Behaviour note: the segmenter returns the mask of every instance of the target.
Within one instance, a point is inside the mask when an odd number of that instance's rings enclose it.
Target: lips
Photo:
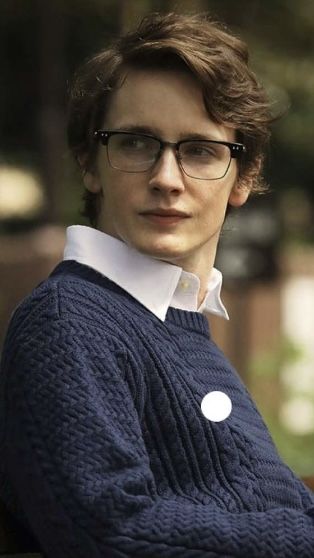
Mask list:
[[[147,210],[143,212],[141,212],[142,215],[146,215],[163,217],[167,218],[168,217],[172,217],[172,218],[176,217],[185,218],[190,216],[186,213],[180,210],[174,209],[167,209],[157,208],[155,209]]]
[[[173,226],[181,222],[190,216],[184,212],[177,210],[152,209],[148,211],[142,212],[141,215],[145,218],[151,223],[155,225],[164,227]]]

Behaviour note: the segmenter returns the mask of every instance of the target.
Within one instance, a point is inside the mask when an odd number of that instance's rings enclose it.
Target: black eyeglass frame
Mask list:
[[[96,130],[94,133],[94,140],[100,140],[102,144],[107,147],[107,154],[109,163],[112,168],[128,173],[141,173],[146,172],[151,169],[158,159],[164,148],[168,146],[175,148],[177,159],[180,167],[187,176],[201,180],[217,180],[223,178],[229,170],[231,159],[234,158],[238,159],[246,152],[246,148],[244,144],[235,142],[229,142],[217,140],[195,139],[184,139],[177,142],[170,142],[164,141],[152,135],[135,131],[119,130]],[[181,144],[188,143],[192,141],[207,142],[211,144],[218,144],[227,146],[230,151],[230,160],[225,172],[221,177],[212,179],[206,178],[193,177],[187,174],[181,163],[181,158],[179,152],[179,148]],[[160,148],[156,158],[150,167],[144,170],[136,171],[124,171],[111,165],[110,158],[108,152],[108,141],[110,137],[117,134],[125,134],[149,138],[159,142]]]

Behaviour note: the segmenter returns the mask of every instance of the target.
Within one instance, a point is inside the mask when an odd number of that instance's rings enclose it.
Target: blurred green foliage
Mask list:
[[[286,464],[300,477],[313,477],[313,463],[314,447],[313,434],[311,433],[304,435],[294,434],[284,427],[280,422],[270,415],[266,408],[261,410],[263,417],[270,431],[279,453]]]
[[[295,341],[287,337],[277,340],[276,346],[267,351],[254,355],[249,364],[250,374],[250,391],[270,431],[279,452],[283,459],[298,476],[304,477],[313,475],[314,438],[312,429],[305,433],[293,431],[283,421],[279,411],[286,402],[300,395],[304,401],[314,401],[314,389],[311,394],[307,391],[297,390],[284,381],[284,367],[296,364],[304,358],[304,351]],[[295,422],[299,417],[295,416]]]

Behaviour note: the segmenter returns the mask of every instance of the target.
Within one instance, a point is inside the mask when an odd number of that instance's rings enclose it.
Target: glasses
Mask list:
[[[145,172],[152,168],[160,156],[165,147],[169,146],[175,149],[176,158],[180,167],[187,176],[202,180],[213,180],[222,178],[227,174],[232,158],[239,158],[247,150],[243,144],[220,141],[199,139],[193,140],[183,140],[176,143],[166,142],[148,134],[140,133],[132,133],[127,131],[97,130],[94,134],[95,139],[99,140],[107,149],[107,155],[110,166],[115,169],[129,173],[138,173]]]

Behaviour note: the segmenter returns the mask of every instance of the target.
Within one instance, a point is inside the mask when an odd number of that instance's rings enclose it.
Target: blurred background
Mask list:
[[[67,90],[72,73],[82,61],[108,44],[111,38],[134,25],[149,11],[209,12],[226,23],[233,32],[246,40],[251,51],[251,65],[266,88],[277,111],[285,113],[274,126],[265,172],[270,188],[269,194],[252,198],[245,208],[230,215],[225,226],[216,264],[224,273],[223,299],[230,315],[230,322],[209,317],[213,337],[229,357],[253,395],[284,459],[301,476],[314,475],[314,125],[314,1],[309,0],[210,0],[173,2],[169,0],[51,0],[0,0],[0,55],[1,71],[0,94],[0,346],[3,341],[9,317],[20,300],[37,284],[47,276],[62,256],[66,226],[70,224],[88,224],[80,215],[83,188],[80,176],[67,151],[65,133]]]

